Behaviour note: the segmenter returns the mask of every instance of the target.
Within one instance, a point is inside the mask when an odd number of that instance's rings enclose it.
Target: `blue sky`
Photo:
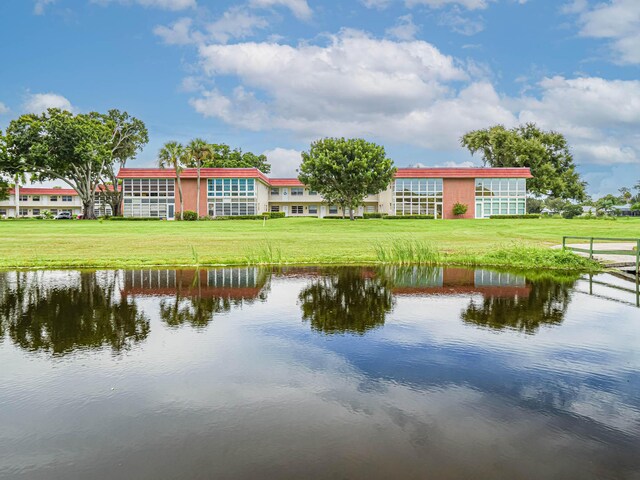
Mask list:
[[[4,0],[0,5],[0,129],[21,113],[58,105],[78,112],[119,108],[144,120],[150,131],[150,143],[131,166],[152,166],[159,147],[167,140],[187,141],[195,136],[268,155],[276,176],[294,175],[300,152],[314,139],[328,135],[360,136],[383,144],[398,166],[420,163],[427,166],[468,165],[480,163],[457,145],[459,137],[466,131],[499,123],[512,126],[529,120],[567,135],[580,170],[594,195],[613,192],[640,179],[640,0],[589,1],[497,0],[364,0],[348,1],[282,0],[209,1],[205,0]]]

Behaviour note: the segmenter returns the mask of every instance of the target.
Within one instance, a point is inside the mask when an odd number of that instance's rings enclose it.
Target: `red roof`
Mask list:
[[[265,183],[269,184],[269,178],[257,168],[202,168],[200,172],[201,178],[257,178],[261,180]],[[118,178],[176,178],[175,170],[171,169],[151,168],[122,168],[118,174]],[[180,178],[197,178],[197,169],[193,168],[189,168],[183,170],[180,174]]]
[[[270,185],[275,186],[273,187],[299,186],[303,186],[305,185],[296,178],[277,178],[275,179],[270,179]]]
[[[533,178],[529,168],[488,168],[399,168],[396,173],[395,178]]]
[[[20,187],[19,190],[20,194],[27,195],[77,195],[76,191],[72,189],[52,188],[25,187],[24,187]],[[10,189],[10,194],[15,194],[15,189]]]

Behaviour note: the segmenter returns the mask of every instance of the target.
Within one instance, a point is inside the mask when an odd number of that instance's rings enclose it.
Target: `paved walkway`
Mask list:
[[[598,254],[594,254],[594,259],[610,266],[616,266],[635,265],[635,257],[630,255],[617,255],[613,254],[602,253]],[[636,245],[635,243],[629,242],[606,242],[604,243],[594,243],[593,248],[596,250],[626,250],[631,252]],[[590,246],[589,243],[569,243],[567,246],[586,249],[588,250]],[[588,257],[589,253],[579,252],[574,252],[580,255]],[[558,245],[551,248],[562,248],[562,245]]]

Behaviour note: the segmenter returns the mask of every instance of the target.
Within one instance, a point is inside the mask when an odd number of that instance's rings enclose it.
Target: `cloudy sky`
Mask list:
[[[275,176],[295,175],[300,153],[314,139],[324,136],[359,136],[383,144],[398,166],[420,163],[428,166],[473,165],[481,162],[459,147],[459,137],[466,131],[499,123],[509,126],[532,121],[545,128],[558,130],[568,137],[577,163],[595,196],[640,181],[640,0],[243,0],[1,0],[0,7],[0,129],[19,114],[55,106],[78,112],[119,108],[146,121],[152,140],[132,166],[153,166],[158,148],[168,140],[186,141],[196,136],[269,156]]]

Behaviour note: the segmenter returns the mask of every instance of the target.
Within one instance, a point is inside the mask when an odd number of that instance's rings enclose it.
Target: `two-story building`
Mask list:
[[[528,168],[399,168],[388,188],[378,194],[367,196],[355,215],[377,212],[392,215],[432,214],[436,218],[488,218],[492,215],[526,214],[526,180],[532,176]],[[183,195],[184,210],[196,211],[198,201],[201,215],[216,216],[254,215],[269,212],[283,212],[287,216],[315,216],[342,215],[340,206],[327,204],[317,192],[312,191],[295,178],[270,178],[256,168],[203,168],[200,172],[200,196],[197,195],[197,170],[185,169],[180,176]],[[174,170],[153,168],[142,169],[124,168],[119,173],[123,190],[123,215],[130,217],[155,217],[174,219],[181,208],[176,177]],[[456,216],[452,209],[457,202],[467,206],[466,214]]]
[[[82,213],[82,205],[75,190],[63,188],[44,188],[22,187],[17,186],[9,190],[9,199],[0,201],[0,218],[5,217],[38,217],[43,215],[45,211],[49,211],[54,215],[64,211],[77,215]]]

